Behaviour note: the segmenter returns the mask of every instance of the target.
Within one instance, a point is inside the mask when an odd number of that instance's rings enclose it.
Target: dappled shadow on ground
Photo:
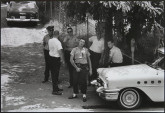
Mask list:
[[[30,83],[42,81],[42,80],[44,77],[44,68],[45,63],[43,53],[42,44],[40,43],[35,43],[31,44],[27,44],[22,46],[16,47],[1,47],[1,69],[2,69],[1,73],[14,73],[19,76],[19,81],[26,82],[26,83]],[[61,70],[60,76],[61,75],[60,79],[63,78],[63,82],[64,81],[69,78],[64,77],[65,73],[61,73],[63,72],[62,70],[66,70],[66,69],[62,67]]]
[[[2,107],[2,111],[19,110],[24,109],[25,111],[28,110],[38,109],[45,108],[45,109],[49,108],[80,108],[82,109],[81,105],[93,105],[93,102],[100,103],[101,99],[100,100],[96,100],[92,97],[96,97],[94,88],[90,87],[88,91],[88,99],[89,103],[83,103],[81,94],[78,99],[68,101],[68,97],[72,94],[72,88],[67,88],[69,84],[68,81],[69,81],[68,74],[66,67],[61,67],[60,75],[59,76],[59,80],[60,82],[59,87],[64,89],[63,94],[62,96],[56,96],[51,94],[52,92],[52,85],[51,80],[47,83],[44,84],[40,82],[44,79],[44,65],[45,65],[43,53],[42,44],[40,43],[33,43],[17,47],[6,47],[2,46],[1,49],[1,76],[3,76],[8,75],[10,79],[13,79],[10,82],[2,87],[1,88],[2,93],[1,97]]]
[[[110,103],[105,101],[98,97],[93,86],[88,87],[87,98],[87,102],[84,103],[82,100],[82,95],[80,94],[77,99],[69,100],[68,101],[68,97],[72,94],[72,89],[66,87],[69,85],[68,80],[69,82],[68,73],[66,67],[61,67],[61,69],[59,79],[60,80],[59,87],[64,89],[63,93],[64,94],[60,96],[52,95],[52,84],[49,80],[49,82],[44,84],[40,82],[44,79],[44,63],[45,65],[44,59],[42,45],[41,43],[33,43],[17,47],[6,47],[2,46],[1,49],[1,79],[2,77],[3,76],[8,75],[11,80],[8,84],[1,86],[1,110],[4,111],[27,111],[32,110],[49,109],[60,108],[81,109],[85,109],[89,111],[97,111],[97,109],[102,109],[119,110],[118,106],[112,102]],[[152,106],[156,108],[162,107],[162,103],[149,103],[141,107],[145,109],[145,108]]]

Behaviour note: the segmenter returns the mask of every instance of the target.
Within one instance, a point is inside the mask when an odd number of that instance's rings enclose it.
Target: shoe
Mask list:
[[[72,99],[77,98],[77,94],[76,96],[71,95],[73,96],[68,97],[68,99]]]
[[[53,95],[62,95],[62,93],[57,91],[58,92],[52,92]]]
[[[69,88],[73,87],[71,86],[71,85],[67,87]]]
[[[64,90],[59,88],[58,91],[62,91]]]
[[[87,101],[86,97],[83,97],[83,102],[86,102]]]
[[[44,83],[49,82],[45,80],[43,81],[41,82]]]

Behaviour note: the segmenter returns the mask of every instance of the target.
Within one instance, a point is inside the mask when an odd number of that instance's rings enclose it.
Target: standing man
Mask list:
[[[104,48],[104,44],[105,28],[104,29],[103,24],[102,26],[100,25],[101,26],[96,26],[96,36],[93,36],[89,38],[89,42],[90,42],[92,43],[89,49],[91,55],[90,56],[91,61],[92,65],[92,72],[93,70],[92,74],[93,73],[91,77],[89,77],[88,85],[90,85],[90,81],[97,78],[97,68],[98,68],[100,61],[101,63],[101,58]]]
[[[90,57],[90,53],[89,53],[87,48],[84,47],[85,43],[85,40],[81,39],[79,42],[79,43],[78,47],[73,48],[72,52],[71,50],[71,54],[70,61],[73,66],[74,66],[73,83],[73,95],[68,98],[68,99],[72,99],[77,98],[77,94],[79,93],[79,87],[81,91],[81,92],[83,95],[83,102],[86,102],[87,101],[86,97],[87,87],[87,78],[90,72],[90,76],[92,74],[92,70]]]
[[[63,91],[63,89],[60,89],[58,86],[58,80],[60,68],[61,63],[64,64],[65,64],[64,58],[63,56],[63,52],[62,48],[63,49],[60,41],[57,39],[59,35],[59,31],[54,31],[54,37],[48,40],[50,41],[48,43],[49,47],[50,63],[51,76],[52,80],[53,90],[52,94],[55,95],[61,95],[62,93],[58,91]]]
[[[107,42],[108,44],[109,49],[110,47],[109,58],[109,62],[108,60],[110,67],[114,67],[121,66],[123,62],[123,58],[122,53],[120,49],[114,45],[114,42],[112,38],[111,40]]]
[[[65,58],[65,60],[67,64],[69,72],[69,82],[70,84],[68,88],[71,88],[73,85],[73,70],[74,68],[70,62],[70,54],[73,48],[75,48],[78,44],[78,38],[77,40],[76,36],[73,35],[73,29],[72,28],[68,28],[67,31],[68,34],[65,38],[63,42],[64,42],[64,48],[65,52],[64,50]]]
[[[50,63],[49,65],[50,60],[49,62],[50,58],[49,53],[49,48],[48,44],[49,38],[50,40],[53,36],[54,26],[49,26],[45,29],[47,29],[48,34],[44,36],[43,41],[44,56],[45,60],[45,69],[44,76],[45,74],[44,81],[41,82],[43,83],[48,82],[48,81],[50,74],[50,65],[49,67]]]

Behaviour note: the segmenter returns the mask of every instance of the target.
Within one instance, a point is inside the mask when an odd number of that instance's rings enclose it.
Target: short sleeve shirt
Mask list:
[[[89,42],[92,42],[92,44],[89,49],[94,52],[98,53],[102,53],[102,52],[104,49],[104,40],[102,37],[99,41],[97,38],[97,36],[91,36],[93,37],[89,38]]]
[[[61,42],[56,38],[51,38],[53,39],[49,39],[48,46],[49,44],[49,55],[53,57],[60,57],[59,50],[63,49],[62,46]]]
[[[75,61],[75,63],[85,64],[89,63],[87,61],[87,56],[90,56],[90,54],[87,48],[83,47],[83,49],[78,49],[80,48],[76,47],[74,48],[73,48],[70,54],[74,57]]]
[[[110,57],[112,58],[112,62],[115,63],[122,63],[123,62],[123,58],[121,50],[117,47],[115,46],[114,45],[110,51]]]
[[[49,50],[48,42],[50,38],[51,37],[47,34],[48,35],[45,35],[43,39],[44,47],[42,47],[46,50]]]
[[[65,46],[65,50],[69,50],[70,51],[77,46],[78,46],[78,41],[79,41],[76,36],[71,36],[73,37],[69,36],[64,37],[67,39],[64,39],[64,43],[67,44]]]

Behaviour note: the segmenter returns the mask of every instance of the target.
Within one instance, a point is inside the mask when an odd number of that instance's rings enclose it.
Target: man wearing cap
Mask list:
[[[50,62],[51,77],[52,79],[53,90],[52,94],[55,95],[61,95],[62,93],[58,91],[63,91],[63,89],[60,89],[58,86],[58,80],[60,68],[61,63],[64,64],[65,64],[63,53],[62,46],[61,42],[58,40],[59,32],[60,31],[54,31],[54,37],[50,39],[49,38],[48,44],[49,48]]]
[[[45,78],[44,76],[44,81],[41,82],[43,83],[48,82],[49,76],[50,76],[50,72],[49,59],[50,61],[49,50],[48,43],[49,39],[53,37],[54,26],[49,26],[45,29],[47,29],[48,34],[44,36],[43,41],[43,48],[44,52],[45,64],[45,73],[44,71]]]
[[[64,50],[65,58],[65,60],[67,64],[69,72],[69,81],[70,85],[67,87],[70,88],[73,86],[73,70],[74,68],[70,62],[70,54],[73,48],[76,48],[74,47],[78,46],[78,41],[79,41],[76,36],[73,35],[73,29],[69,27],[67,30],[68,35],[66,36],[63,42],[64,44],[64,48],[65,52]]]

